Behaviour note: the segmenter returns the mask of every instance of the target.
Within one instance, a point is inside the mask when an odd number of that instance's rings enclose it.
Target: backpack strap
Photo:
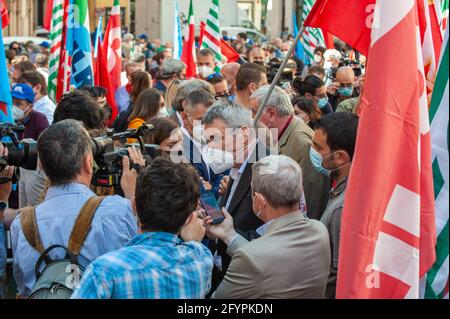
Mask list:
[[[98,197],[95,195],[89,199],[81,209],[76,220],[70,236],[68,246],[68,250],[76,256],[80,254],[81,249],[88,234],[90,230],[91,224],[96,211],[99,206],[105,198],[104,196]]]
[[[29,244],[41,254],[45,251],[40,237],[39,232],[38,226],[36,220],[36,214],[35,207],[27,207],[20,209],[20,219],[23,233],[25,237]]]

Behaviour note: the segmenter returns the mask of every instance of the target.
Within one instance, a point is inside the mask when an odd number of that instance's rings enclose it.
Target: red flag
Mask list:
[[[419,280],[432,265],[435,259],[435,229],[430,137],[425,81],[420,38],[415,0],[380,1],[379,27],[372,30],[367,71],[355,154],[346,193],[341,225],[340,251],[337,282],[337,298],[419,298]],[[373,132],[377,132],[377,139],[373,139]],[[402,58],[402,63],[398,64],[398,57]],[[335,19],[341,20],[337,13]],[[363,17],[354,13],[354,17]]]
[[[334,43],[334,37],[331,33],[323,31],[324,38],[326,47],[328,49],[333,49],[335,48]]]
[[[117,0],[115,0],[114,3],[105,33],[103,47],[103,52],[105,56],[107,63],[107,69],[111,80],[112,90],[113,88],[112,95],[121,85],[122,59],[121,33],[120,10],[120,2]]]
[[[358,51],[367,56],[370,43],[370,31],[374,20],[375,4],[376,0],[317,0],[312,8],[310,13],[304,23],[305,26],[320,28],[324,31],[332,34],[348,44]]]
[[[193,4],[191,0],[190,5],[188,21],[189,25],[188,35],[184,38],[186,39],[183,44],[182,54],[181,59],[186,65],[186,76],[188,79],[197,77],[197,69],[195,59],[196,50],[195,49],[195,21],[193,9]]]
[[[5,0],[0,0],[0,12],[2,23],[2,28],[6,28],[9,24],[9,17],[8,10],[6,5]]]
[[[112,114],[110,124],[112,124],[118,113],[118,111],[115,100],[114,95],[115,91],[113,88],[111,79],[110,74],[108,71],[106,55],[104,51],[104,46],[103,48],[100,42],[98,46],[97,57],[94,62],[94,82],[96,86],[100,86],[106,89],[107,91],[106,99],[112,110]]]
[[[61,55],[59,63],[57,83],[56,102],[59,102],[62,96],[63,95],[68,92],[70,83],[70,75],[72,62],[72,58],[68,53],[66,49],[66,40],[68,20],[69,1],[64,1],[64,8],[63,21],[67,22],[63,24],[62,36],[61,49]]]
[[[227,63],[238,62],[240,58],[240,56],[238,52],[234,50],[234,48],[230,46],[227,42],[222,39],[221,38],[220,46],[222,55],[226,57],[227,59]],[[200,24],[200,47],[203,40],[203,37],[206,25],[203,21]]]
[[[47,0],[47,4],[44,18],[43,27],[45,29],[49,31],[50,31],[51,27],[52,14],[53,8],[53,1],[55,0]]]

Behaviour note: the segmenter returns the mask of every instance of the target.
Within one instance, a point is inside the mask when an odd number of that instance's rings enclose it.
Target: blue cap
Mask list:
[[[49,49],[47,48],[50,48],[50,43],[46,41],[44,41],[40,43],[39,46]]]
[[[33,103],[35,98],[35,94],[33,90],[29,85],[25,84],[17,84],[13,86],[11,94],[13,99],[14,98],[20,100],[26,100],[31,103]]]
[[[146,34],[140,34],[139,36],[138,34],[138,39],[146,40],[147,42],[148,38]]]
[[[223,39],[224,41],[228,41],[231,39],[229,37],[225,35],[224,37],[223,35]]]

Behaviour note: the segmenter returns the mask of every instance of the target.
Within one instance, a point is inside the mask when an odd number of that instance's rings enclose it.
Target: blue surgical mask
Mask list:
[[[339,88],[338,91],[341,96],[347,97],[351,97],[353,94],[353,86],[349,87],[341,88]]]
[[[323,98],[319,99],[317,103],[320,109],[322,109],[326,107],[328,103],[329,100],[328,97]]]
[[[331,175],[331,171],[327,169],[326,169],[322,166],[323,162],[323,158],[321,154],[318,152],[312,147],[311,146],[310,153],[310,158],[313,165],[316,170],[323,174],[327,176],[329,176]]]

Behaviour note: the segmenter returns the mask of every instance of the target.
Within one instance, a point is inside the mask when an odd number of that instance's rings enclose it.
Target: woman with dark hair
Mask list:
[[[150,88],[141,92],[135,102],[132,108],[132,112],[128,118],[128,129],[136,129],[149,121],[153,118],[158,116],[161,110],[164,106],[164,98],[161,92],[156,89]]]
[[[158,145],[164,154],[174,154],[181,151],[182,153],[182,144],[183,138],[181,130],[177,124],[171,120],[167,118],[153,118],[147,123],[153,125],[154,129],[150,133],[144,137],[144,142],[147,144],[151,144]]]
[[[305,97],[295,96],[292,100],[292,104],[294,107],[295,116],[301,119],[313,129],[314,129],[314,124],[317,120],[321,119],[322,115],[321,112],[316,109],[313,102]]]
[[[327,92],[327,88],[324,82],[318,77],[313,75],[309,75],[303,80],[299,77],[295,78],[293,83],[293,87],[297,94],[310,100],[314,103],[315,109],[323,114],[329,114],[334,112],[329,102]]]
[[[80,89],[80,90],[85,92],[95,99],[101,108],[108,120],[110,120],[112,115],[112,109],[110,105],[108,104],[106,96],[107,95],[107,91],[104,87],[98,86],[85,86]]]
[[[137,71],[132,74],[131,80],[131,84],[132,88],[130,94],[130,104],[127,110],[121,112],[114,122],[113,126],[116,133],[117,132],[122,132],[128,129],[129,124],[129,120],[130,116],[133,111],[134,105],[137,99],[141,92],[152,87],[151,81],[151,77],[148,72],[142,71]]]

